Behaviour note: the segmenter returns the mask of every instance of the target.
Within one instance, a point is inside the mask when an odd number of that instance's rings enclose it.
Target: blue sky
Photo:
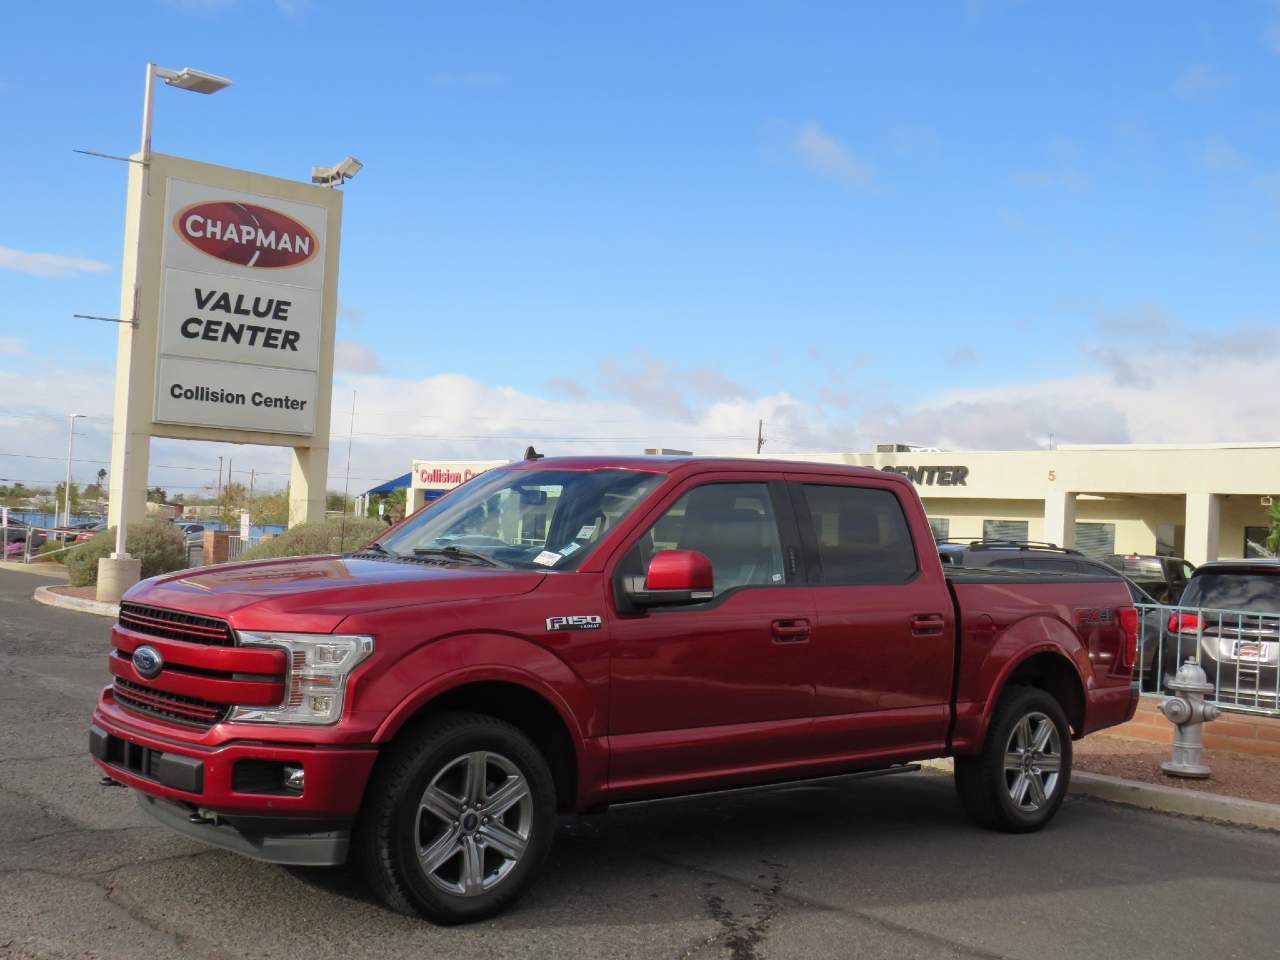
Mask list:
[[[70,315],[116,312],[124,196],[122,165],[71,153],[77,147],[124,154],[136,148],[143,64],[190,65],[234,78],[235,86],[211,98],[158,90],[154,148],[288,177],[354,153],[366,168],[347,188],[341,273],[340,398],[357,389],[364,459],[374,473],[418,457],[510,454],[511,436],[565,436],[561,449],[604,448],[675,442],[705,450],[742,449],[762,416],[777,449],[855,449],[890,435],[947,446],[1032,446],[1048,442],[1270,440],[1271,412],[1252,400],[1223,401],[1244,382],[1273,383],[1280,224],[1280,9],[1274,2],[1075,4],[1058,3],[336,4],[298,0],[139,0],[128,17],[103,4],[17,5],[6,12],[9,43],[0,57],[0,116],[11,156],[0,214],[0,382],[14,419],[0,418],[0,451],[36,453],[72,401],[107,412],[115,330]],[[106,421],[86,424],[87,449],[102,453]],[[171,457],[209,458],[187,445],[167,448]]]

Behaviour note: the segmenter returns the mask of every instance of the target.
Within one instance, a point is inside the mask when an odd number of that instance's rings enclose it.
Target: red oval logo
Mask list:
[[[282,212],[256,204],[230,201],[206,201],[187,206],[175,216],[174,227],[182,238],[201,252],[227,262],[241,266],[265,268],[293,267],[306,263],[318,253],[319,244],[313,232],[306,226]]]

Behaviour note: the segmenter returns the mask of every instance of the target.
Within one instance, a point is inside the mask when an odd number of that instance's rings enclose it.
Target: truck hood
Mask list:
[[[225,618],[237,629],[270,629],[300,632],[330,632],[350,615],[398,606],[495,599],[529,592],[545,579],[546,574],[462,564],[430,564],[360,559],[337,556],[320,556],[217,565],[165,575],[141,582],[126,593],[124,601]]]

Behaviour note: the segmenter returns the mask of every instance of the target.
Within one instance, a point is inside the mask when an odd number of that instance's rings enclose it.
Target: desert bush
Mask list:
[[[339,518],[300,524],[273,538],[244,551],[238,559],[247,560],[340,553],[357,549],[387,529],[387,524],[376,519],[348,516],[344,522]]]
[[[189,567],[186,540],[181,530],[168,521],[150,520],[128,525],[125,547],[131,556],[141,560],[141,575],[144,579],[164,573]],[[64,562],[72,586],[87,586],[96,584],[99,559],[108,555],[115,549],[115,528],[109,528],[64,554]]]

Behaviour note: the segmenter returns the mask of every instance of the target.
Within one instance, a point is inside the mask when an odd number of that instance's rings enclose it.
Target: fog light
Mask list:
[[[284,766],[284,785],[286,789],[293,791],[302,792],[304,788],[305,775],[304,770],[301,766]]]

